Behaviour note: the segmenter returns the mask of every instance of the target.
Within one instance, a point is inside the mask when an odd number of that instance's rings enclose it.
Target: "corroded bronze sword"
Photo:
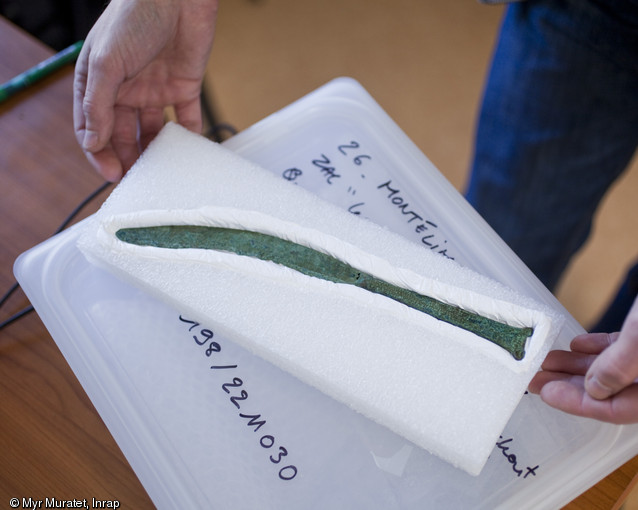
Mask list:
[[[361,271],[329,255],[305,246],[274,236],[252,231],[208,226],[177,225],[128,228],[119,229],[116,233],[117,238],[124,242],[137,245],[174,249],[194,248],[229,252],[283,265],[306,275],[341,284],[349,284],[386,297],[445,322],[471,332],[504,348],[517,360],[524,359],[526,339],[533,334],[533,329],[528,327],[515,327],[504,323],[395,285]]]

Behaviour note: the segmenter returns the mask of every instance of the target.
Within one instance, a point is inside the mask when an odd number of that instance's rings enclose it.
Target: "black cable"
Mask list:
[[[236,128],[230,124],[226,123],[218,123],[209,130],[208,137],[211,138],[220,143],[226,139],[221,133],[225,131],[229,133],[231,136],[237,134]]]
[[[4,296],[0,300],[0,307],[5,303],[12,294],[16,291],[19,286],[20,285],[16,282]]]
[[[33,306],[30,305],[26,307],[0,323],[0,330],[12,323],[16,321],[34,310]]]
[[[111,184],[110,182],[106,182],[101,185],[88,196],[71,212],[54,233],[54,235],[63,231],[81,211],[85,207],[101,193],[108,188]],[[33,311],[33,306],[29,305],[0,323],[0,330],[24,316]],[[17,281],[0,299],[0,308],[20,286]]]
[[[112,182],[105,182],[101,185],[88,196],[74,209],[60,226],[59,226],[54,235],[59,233],[66,228],[81,211],[85,207],[102,192],[111,186]]]
[[[215,107],[206,91],[207,89],[204,85],[201,92],[200,99],[201,109],[204,117],[210,129],[206,132],[206,137],[211,139],[220,144],[226,137],[221,134],[224,132],[228,132],[231,136],[237,133],[237,131],[231,124],[219,122],[218,121]]]

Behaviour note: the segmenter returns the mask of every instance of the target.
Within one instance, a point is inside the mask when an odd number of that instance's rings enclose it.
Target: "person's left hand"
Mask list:
[[[633,305],[620,333],[594,333],[581,335],[574,338],[570,344],[571,351],[553,351],[549,353],[542,366],[542,371],[536,374],[529,385],[530,392],[539,394],[546,403],[568,413],[617,424],[638,423],[638,384],[635,379],[638,375],[638,301]]]

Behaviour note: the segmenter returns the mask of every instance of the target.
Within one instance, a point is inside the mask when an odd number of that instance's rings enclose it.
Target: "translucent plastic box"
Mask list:
[[[493,508],[554,509],[565,504],[638,453],[638,426],[613,426],[556,412],[532,395],[524,396],[479,477],[472,477],[433,456],[235,345],[231,337],[227,339],[88,263],[76,248],[78,228],[72,228],[22,254],[15,264],[16,276],[155,504],[160,508],[353,509]],[[332,82],[224,142],[231,150],[349,210],[375,221],[440,254],[451,258],[569,315],[357,82],[344,78]],[[571,316],[557,343],[563,348],[582,329]]]

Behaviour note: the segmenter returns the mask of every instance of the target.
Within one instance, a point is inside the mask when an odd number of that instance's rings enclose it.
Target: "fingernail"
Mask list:
[[[98,143],[98,136],[97,132],[93,131],[86,130],[83,141],[83,148],[90,151],[96,147]]]
[[[596,376],[592,374],[586,378],[585,383],[585,388],[588,394],[593,398],[600,400],[605,399],[612,395],[613,391],[612,389],[600,383],[600,382]]]

